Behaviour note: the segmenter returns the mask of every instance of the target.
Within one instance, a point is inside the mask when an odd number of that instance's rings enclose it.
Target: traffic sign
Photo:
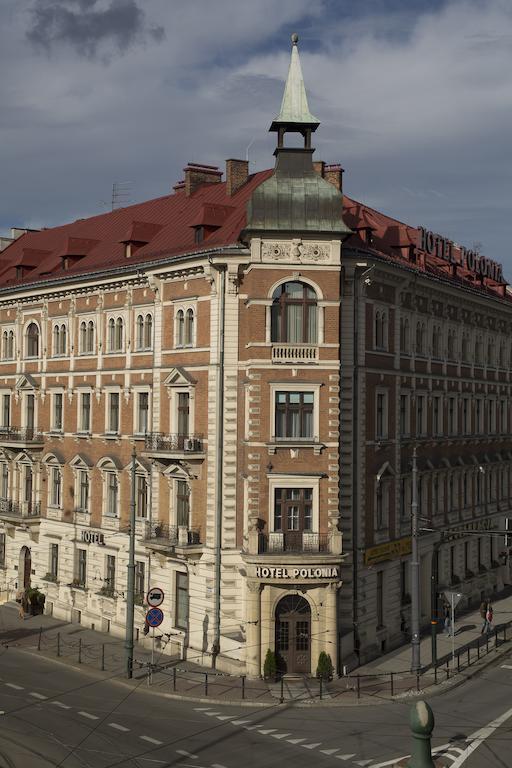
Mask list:
[[[162,589],[158,587],[152,588],[148,591],[146,600],[149,606],[154,607],[158,607],[163,603],[164,599],[164,593]]]
[[[164,614],[162,610],[158,607],[150,608],[146,614],[146,620],[147,624],[151,627],[158,627],[162,623],[164,618]]]

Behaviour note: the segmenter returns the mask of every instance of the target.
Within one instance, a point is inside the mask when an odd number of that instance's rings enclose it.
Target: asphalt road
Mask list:
[[[290,707],[277,705],[269,709],[234,706],[218,706],[166,699],[147,691],[144,681],[136,689],[12,648],[0,650],[0,768],[45,768],[59,766],[66,768],[162,768],[175,765],[184,768],[281,768],[292,764],[298,768],[346,766],[374,767],[410,753],[411,738],[408,723],[410,702],[381,703],[371,707]],[[433,746],[442,748],[448,765],[458,768],[500,768],[511,765],[512,711],[503,719],[512,705],[512,661],[501,656],[497,666],[483,670],[479,677],[429,700],[436,717]]]

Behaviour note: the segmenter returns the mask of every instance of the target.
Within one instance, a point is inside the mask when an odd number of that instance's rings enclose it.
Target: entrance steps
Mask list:
[[[320,698],[320,683],[316,678],[295,674],[286,674],[283,678],[281,686],[281,681],[276,682],[269,685],[269,690],[272,696],[278,700],[282,697],[284,701],[299,701],[303,702],[317,700]],[[324,684],[322,692],[322,699],[329,699],[330,697]]]

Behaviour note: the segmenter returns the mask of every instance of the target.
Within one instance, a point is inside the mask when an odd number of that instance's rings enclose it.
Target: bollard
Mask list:
[[[434,768],[434,763],[432,759],[431,742],[431,737],[435,722],[432,710],[428,704],[424,701],[418,701],[412,706],[410,714],[410,723],[413,740],[411,756],[407,764],[407,768]]]
[[[393,698],[394,694],[394,673],[392,672],[391,671],[390,676],[391,695]]]
[[[60,649],[60,633],[61,632],[57,633],[57,655],[59,658],[61,654]]]
[[[206,671],[205,676],[205,695],[207,698],[208,694],[208,674]]]
[[[78,663],[81,664],[82,662],[82,657],[81,659],[82,653],[82,640],[83,639],[79,638],[78,653]]]
[[[43,627],[40,627],[38,641],[38,651],[42,650],[41,649],[42,628]]]
[[[283,704],[284,702],[284,681],[283,676],[281,676],[280,681],[280,703]]]
[[[241,679],[242,689],[242,700],[246,699],[245,698],[245,675],[243,675]]]
[[[174,666],[173,671],[173,691],[176,691],[176,669]]]
[[[106,645],[102,644],[101,667],[101,671],[105,671],[105,646]]]
[[[434,677],[435,683],[437,686],[438,678],[438,669],[437,664],[434,668]]]

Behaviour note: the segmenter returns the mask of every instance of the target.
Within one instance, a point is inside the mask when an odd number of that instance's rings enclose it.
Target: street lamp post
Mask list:
[[[125,641],[126,659],[126,671],[128,680],[133,677],[134,632],[134,606],[135,576],[135,511],[136,505],[135,501],[136,485],[136,451],[133,447],[132,456],[131,479],[132,482],[130,508],[129,542],[128,565],[127,580]]]
[[[412,499],[411,506],[412,548],[411,571],[411,627],[412,631],[411,644],[411,671],[415,673],[419,672],[421,668],[420,655],[420,572],[419,549],[419,526],[418,503],[417,470],[417,465],[416,444],[413,448],[412,467]]]

